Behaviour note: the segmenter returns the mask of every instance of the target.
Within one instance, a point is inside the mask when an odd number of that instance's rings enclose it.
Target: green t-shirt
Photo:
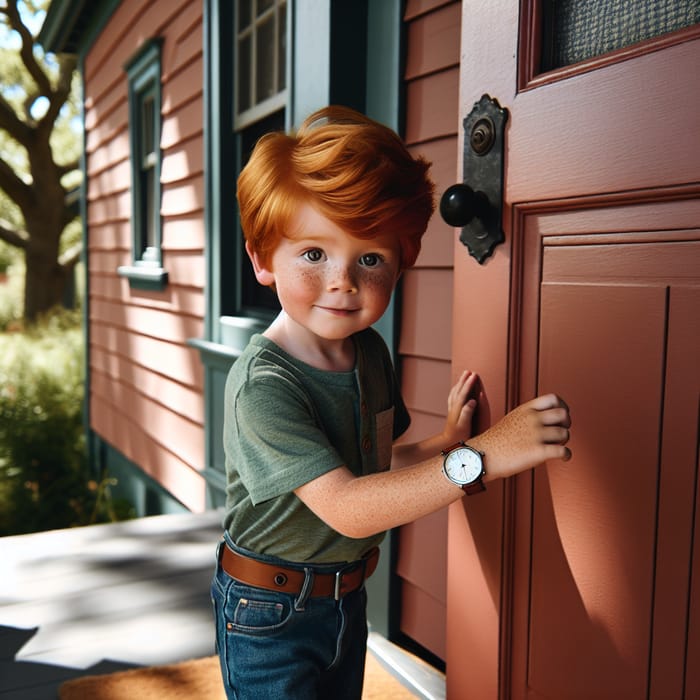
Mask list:
[[[226,456],[227,494],[224,526],[238,545],[258,553],[273,555],[290,561],[322,563],[354,561],[383,539],[383,533],[364,539],[348,538],[334,531],[308,509],[293,493],[296,488],[344,464],[357,476],[390,468],[392,442],[407,430],[410,421],[386,345],[374,330],[369,329],[353,336],[356,348],[356,365],[353,371],[337,372],[317,369],[293,357],[263,335],[255,335],[230,370],[225,391],[224,446]]]

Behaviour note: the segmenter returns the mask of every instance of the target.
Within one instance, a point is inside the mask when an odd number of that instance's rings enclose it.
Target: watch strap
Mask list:
[[[460,447],[465,447],[466,443],[463,441],[457,441],[457,442],[446,448],[441,451],[441,455],[445,456],[451,452],[452,451]]]
[[[486,491],[486,487],[482,480],[482,477],[479,477],[476,481],[470,484],[465,484],[462,488],[464,492],[468,495],[475,495],[482,492]]]

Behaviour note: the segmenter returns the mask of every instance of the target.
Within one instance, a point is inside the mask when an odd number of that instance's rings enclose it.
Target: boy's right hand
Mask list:
[[[538,397],[515,408],[485,432],[469,440],[470,445],[484,453],[485,481],[512,476],[550,459],[561,459],[567,462],[571,457],[571,451],[565,446],[569,439],[569,429],[571,422],[568,406],[557,394],[546,394]]]

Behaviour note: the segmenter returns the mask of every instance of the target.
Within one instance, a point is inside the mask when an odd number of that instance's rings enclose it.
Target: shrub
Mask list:
[[[109,502],[109,480],[105,477],[100,484],[90,479],[87,466],[83,416],[84,394],[84,360],[83,337],[79,312],[55,311],[24,332],[0,334],[0,497],[0,536],[72,526],[117,518]]]
[[[15,261],[3,270],[0,269],[0,331],[3,331],[20,323],[22,317],[24,274],[24,263],[21,261]]]
[[[0,274],[5,274],[14,261],[15,255],[9,245],[1,241],[0,242]]]

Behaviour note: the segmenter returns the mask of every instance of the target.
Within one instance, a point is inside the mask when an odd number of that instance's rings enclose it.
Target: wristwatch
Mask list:
[[[444,456],[443,467],[443,472],[447,479],[462,488],[467,495],[472,495],[485,491],[486,487],[482,480],[485,473],[483,462],[484,454],[466,444],[462,440],[440,452]]]

